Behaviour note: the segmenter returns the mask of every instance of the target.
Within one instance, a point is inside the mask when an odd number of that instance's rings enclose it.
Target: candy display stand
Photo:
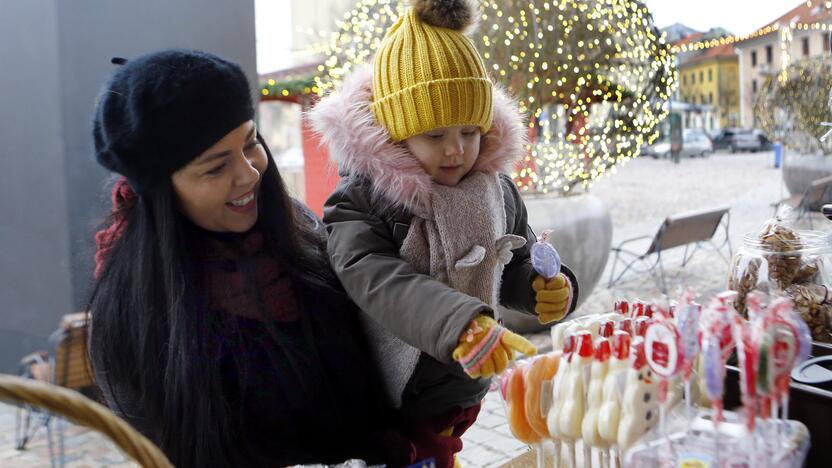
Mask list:
[[[809,447],[809,431],[803,423],[792,420],[778,420],[758,421],[761,430],[756,435],[759,440],[754,441],[745,429],[746,416],[732,411],[723,412],[724,419],[717,427],[711,419],[711,413],[702,411],[693,421],[678,417],[675,427],[665,435],[654,429],[627,452],[624,462],[625,467],[673,467],[686,466],[707,468],[714,467],[759,467],[798,468],[803,466]]]

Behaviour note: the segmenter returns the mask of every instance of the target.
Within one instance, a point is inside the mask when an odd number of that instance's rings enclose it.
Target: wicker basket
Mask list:
[[[127,455],[144,467],[173,467],[171,463],[158,447],[105,407],[74,391],[46,383],[5,374],[0,374],[0,400],[17,405],[23,403],[38,407],[65,418],[77,424],[91,428],[106,436]]]

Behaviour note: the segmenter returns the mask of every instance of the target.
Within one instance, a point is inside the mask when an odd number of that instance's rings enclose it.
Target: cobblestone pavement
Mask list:
[[[773,156],[769,153],[735,155],[720,153],[704,159],[684,159],[677,166],[668,161],[640,158],[618,169],[616,173],[597,182],[590,192],[603,200],[610,209],[614,226],[613,244],[640,235],[653,235],[666,216],[680,212],[724,205],[731,206],[730,240],[734,250],[740,246],[744,234],[758,229],[772,214],[771,204],[787,195],[781,181],[781,171],[772,168]],[[465,467],[493,467],[500,466],[527,451],[528,447],[513,438],[506,423],[503,406],[496,390],[487,395],[478,421],[463,437],[465,447],[459,458]],[[695,288],[703,299],[725,288],[729,265],[716,252],[700,251],[684,269],[680,267],[683,249],[665,255],[665,265],[669,290],[673,291],[684,284]],[[130,466],[129,462],[101,436],[76,426],[66,425],[65,437],[67,459],[72,467],[99,466]],[[613,288],[606,288],[610,264],[600,282],[578,312],[584,314],[609,311],[617,297],[650,299],[661,296],[655,278],[646,272],[629,274]],[[21,467],[48,466],[49,460],[45,431],[40,431],[31,442],[27,451],[15,451],[14,446],[14,411],[11,406],[0,404],[0,466]],[[550,346],[547,332],[529,336],[541,349]],[[828,223],[817,216],[814,227],[832,231],[832,223]]]

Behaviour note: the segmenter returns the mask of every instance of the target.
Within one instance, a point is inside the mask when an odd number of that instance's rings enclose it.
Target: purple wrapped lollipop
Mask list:
[[[561,260],[557,251],[552,245],[547,242],[549,236],[553,230],[544,230],[541,234],[536,242],[531,246],[531,259],[533,267],[538,274],[547,280],[554,278],[560,272],[561,266]]]

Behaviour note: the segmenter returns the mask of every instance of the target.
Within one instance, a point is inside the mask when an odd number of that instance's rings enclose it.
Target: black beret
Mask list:
[[[254,117],[254,110],[247,78],[238,65],[206,52],[174,49],[155,52],[129,60],[114,73],[100,93],[95,112],[93,133],[97,161],[106,168],[125,176],[137,193],[146,190],[184,166],[240,125]]]

